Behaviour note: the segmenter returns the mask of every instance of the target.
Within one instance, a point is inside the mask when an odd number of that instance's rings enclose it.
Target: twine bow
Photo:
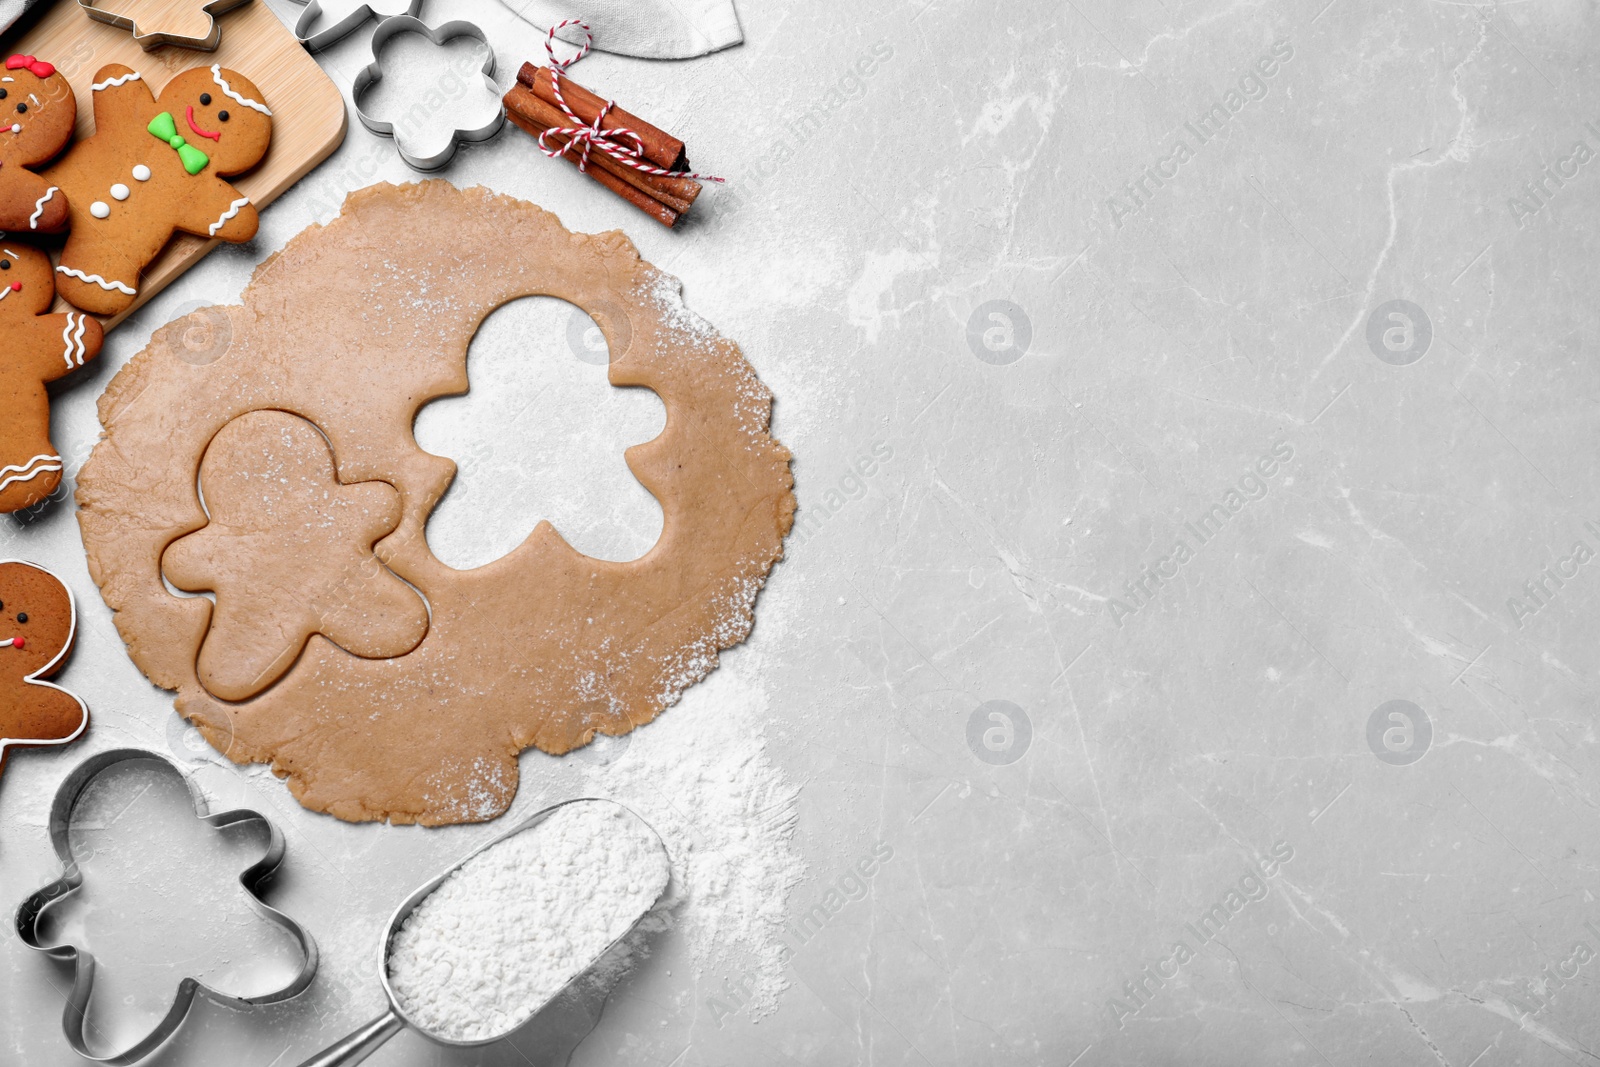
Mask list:
[[[561,91],[561,79],[569,67],[585,57],[592,50],[593,38],[590,25],[578,19],[568,19],[551,27],[545,43],[551,74],[552,89],[558,106],[571,122],[572,126],[549,128],[538,136],[539,147],[549,158],[558,158],[575,150],[577,168],[586,173],[591,151],[597,149],[623,165],[652,175],[693,179],[723,183],[723,178],[686,171],[665,170],[645,162],[643,140],[636,132],[622,127],[603,129],[602,124],[615,105],[614,100],[608,100],[590,124],[585,124],[566,102]],[[558,31],[569,26],[579,26],[584,31],[585,41],[578,53],[566,61],[557,60],[553,46]],[[549,137],[566,138],[565,144],[553,148],[546,142]]]
[[[26,69],[42,80],[54,74],[56,69],[52,64],[38,60],[32,55],[15,54],[6,59],[5,68],[9,70]]]

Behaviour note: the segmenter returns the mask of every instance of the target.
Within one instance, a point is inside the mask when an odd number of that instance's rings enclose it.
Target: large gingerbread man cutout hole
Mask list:
[[[514,300],[495,309],[480,326],[468,350],[468,393],[433,401],[422,409],[413,427],[418,445],[427,452],[454,460],[457,475],[427,521],[427,545],[440,561],[460,571],[483,566],[509,553],[547,521],[573,549],[592,558],[626,563],[644,556],[660,537],[664,520],[660,504],[636,478],[624,460],[627,448],[653,440],[665,426],[666,410],[656,393],[644,387],[613,386],[607,378],[612,351],[600,326],[582,309],[556,297],[536,296]],[[628,344],[625,317],[612,316],[619,354]]]
[[[338,478],[329,443],[313,423],[281,410],[249,412],[228,423],[210,443],[201,462],[198,486],[208,525],[173,542],[163,555],[164,576],[179,591],[212,594],[214,611],[197,659],[197,675],[207,691],[225,700],[242,702],[283,677],[315,634],[360,658],[389,658],[411,652],[427,633],[428,615],[424,598],[380,563],[373,546],[397,527],[401,518],[400,494],[381,480],[344,484]]]

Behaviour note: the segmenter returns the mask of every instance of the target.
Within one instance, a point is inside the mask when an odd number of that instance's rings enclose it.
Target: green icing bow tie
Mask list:
[[[170,112],[161,112],[146,126],[149,133],[166,143],[177,152],[184,168],[190,176],[199,174],[209,163],[208,154],[188,144],[185,138],[178,134],[174,118]]]

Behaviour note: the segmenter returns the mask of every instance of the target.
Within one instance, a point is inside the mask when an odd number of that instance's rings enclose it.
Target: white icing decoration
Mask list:
[[[109,205],[102,201],[95,201],[90,206],[90,214],[97,219],[105,219],[109,217],[111,210]]]
[[[91,84],[91,90],[97,92],[110,87],[118,87],[130,81],[143,79],[139,72],[131,72],[126,74],[97,83]]]
[[[232,89],[222,77],[220,71],[220,64],[213,64],[211,68],[213,79],[225,95],[242,105],[253,109],[271,118],[273,113],[263,104],[245,97]]]
[[[108,291],[115,290],[131,296],[136,294],[136,290],[118,281],[108,281],[98,274],[87,274],[80,270],[63,266],[57,266],[56,271],[89,283],[93,283]]]
[[[33,102],[36,107],[41,107],[43,106],[33,93],[29,93],[29,99]]]
[[[7,82],[12,82],[15,80],[10,76],[6,77],[0,78],[0,81]]]
[[[15,123],[9,128],[13,134],[17,134],[21,132],[22,128],[21,123]]]
[[[87,320],[87,316],[80,313],[67,312],[67,324],[62,335],[64,347],[64,359],[68,368],[83,365],[86,349],[83,340]]]
[[[219,217],[217,221],[210,225],[208,232],[210,236],[215,236],[218,230],[228,221],[237,216],[241,208],[250,204],[249,198],[241,198],[232,202],[229,209]]]
[[[111,187],[110,192],[113,198],[119,201],[127,200],[131,194],[129,187],[121,183],[116,183]]]
[[[58,187],[50,186],[47,191],[36,203],[35,209],[29,220],[29,226],[31,230],[35,228],[45,205],[52,197],[55,193],[59,191]]]
[[[0,301],[2,301],[11,294],[14,290],[11,289],[9,285],[0,288]]]
[[[139,164],[134,167],[132,171],[132,176],[137,180],[141,182],[150,180],[152,173],[149,167],[143,164]]]
[[[62,470],[60,456],[52,454],[39,454],[23,464],[8,466],[0,470],[0,475],[15,471],[18,472],[0,482],[0,492],[14,482],[30,480],[45,472]]]

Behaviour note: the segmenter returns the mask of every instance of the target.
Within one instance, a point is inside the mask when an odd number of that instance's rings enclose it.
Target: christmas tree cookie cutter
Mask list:
[[[500,91],[493,81],[495,66],[494,52],[484,31],[474,23],[458,20],[431,27],[415,16],[401,15],[384,19],[373,30],[371,41],[373,61],[356,75],[352,87],[352,97],[358,118],[367,129],[376,134],[394,139],[401,158],[414,169],[426,172],[441,169],[452,159],[461,144],[486,141],[497,135],[505,124],[504,107],[496,108],[493,118],[487,124],[471,129],[453,129],[447,145],[433,154],[421,155],[408,150],[404,136],[397,134],[393,123],[380,119],[366,111],[362,105],[364,93],[383,78],[382,51],[387,42],[402,33],[420,34],[438,48],[457,38],[466,37],[482,43],[487,55],[480,71],[488,88],[498,98]]]
[[[204,37],[196,37],[158,29],[142,29],[133,16],[119,13],[117,9],[122,0],[78,0],[79,7],[93,20],[130,31],[135,41],[147,52],[168,45],[205,52],[215,51],[220,43],[222,29],[216,17],[242,6],[251,0],[213,0],[199,4],[199,10],[208,17],[209,31]]]
[[[72,965],[73,982],[63,1014],[63,1029],[69,1045],[87,1061],[118,1066],[136,1063],[155,1051],[178,1031],[198,995],[222,1007],[240,1009],[285,1001],[298,995],[310,985],[318,969],[318,950],[310,933],[299,923],[266,904],[261,895],[262,886],[277,872],[285,852],[285,840],[279,828],[259,813],[245,808],[210,813],[207,801],[191,777],[163,755],[141,749],[117,749],[95,754],[78,765],[61,784],[52,805],[48,825],[52,844],[64,867],[62,876],[25,899],[16,912],[15,927],[19,938],[32,949]],[[263,994],[240,998],[220,992],[189,976],[179,982],[173,1004],[152,1032],[126,1050],[98,1055],[90,1049],[85,1031],[90,998],[94,983],[95,962],[91,952],[71,944],[47,945],[40,925],[49,906],[78,890],[85,881],[72,851],[70,835],[74,810],[94,779],[113,768],[132,761],[154,762],[184,782],[193,801],[196,818],[215,829],[255,822],[267,828],[269,837],[264,856],[238,876],[252,908],[266,920],[285,929],[297,943],[303,964],[285,987]]]

